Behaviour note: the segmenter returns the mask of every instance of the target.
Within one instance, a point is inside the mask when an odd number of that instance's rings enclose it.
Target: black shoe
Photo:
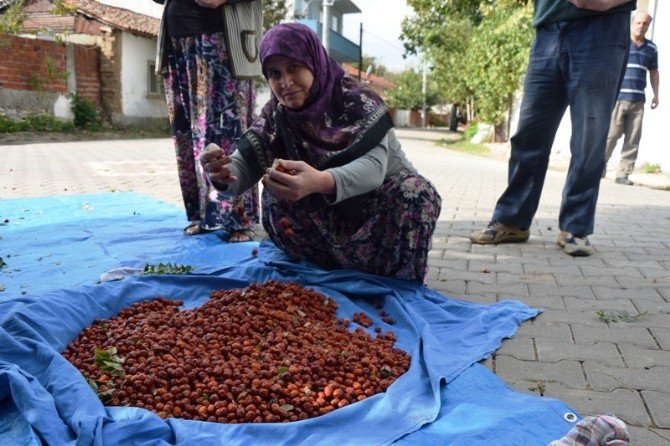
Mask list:
[[[615,180],[616,185],[617,184],[628,185],[633,185],[634,183],[627,178],[629,177],[617,177]]]

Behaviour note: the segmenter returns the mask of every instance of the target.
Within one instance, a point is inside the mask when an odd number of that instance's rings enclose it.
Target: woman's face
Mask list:
[[[291,109],[298,109],[304,105],[308,97],[312,85],[314,81],[314,75],[307,66],[298,61],[281,56],[271,56],[267,61],[265,65],[268,82],[272,91],[280,104]]]

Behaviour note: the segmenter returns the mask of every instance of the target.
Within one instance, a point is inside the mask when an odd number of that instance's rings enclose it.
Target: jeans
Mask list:
[[[531,49],[517,131],[511,139],[511,152],[508,175],[508,186],[497,202],[492,221],[524,229],[529,229],[538,206],[554,139],[564,113],[569,105],[572,128],[570,144],[571,158],[563,193],[559,217],[559,229],[580,236],[586,236],[593,232],[595,212],[601,176],[605,163],[606,140],[612,111],[628,58],[630,13],[622,12],[575,20],[558,22],[538,27]]]

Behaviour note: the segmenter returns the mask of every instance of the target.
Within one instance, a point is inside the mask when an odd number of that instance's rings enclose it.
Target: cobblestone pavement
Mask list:
[[[495,201],[506,185],[506,161],[464,154],[435,146],[432,140],[445,136],[435,132],[401,129],[397,131],[412,163],[437,186],[443,198],[443,208],[430,255],[429,286],[450,297],[484,303],[514,298],[545,311],[533,321],[522,324],[515,338],[508,340],[485,364],[514,389],[560,399],[584,415],[613,413],[629,424],[633,445],[650,446],[670,445],[670,192],[645,187],[616,185],[611,179],[602,180],[595,232],[591,239],[598,252],[589,258],[571,258],[555,245],[558,211],[565,172],[549,170],[542,198],[527,244],[480,246],[469,243],[468,234],[488,223]],[[181,207],[174,157],[170,139],[148,139],[77,142],[61,142],[0,145],[0,198],[26,197],[121,191],[138,191]]]

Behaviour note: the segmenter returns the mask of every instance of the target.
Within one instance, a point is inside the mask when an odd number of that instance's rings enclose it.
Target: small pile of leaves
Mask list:
[[[631,315],[625,310],[614,313],[615,312],[605,312],[603,309],[597,312],[600,319],[606,322],[616,323],[619,322],[634,322],[638,320],[647,314],[647,312],[640,313],[636,315]]]

